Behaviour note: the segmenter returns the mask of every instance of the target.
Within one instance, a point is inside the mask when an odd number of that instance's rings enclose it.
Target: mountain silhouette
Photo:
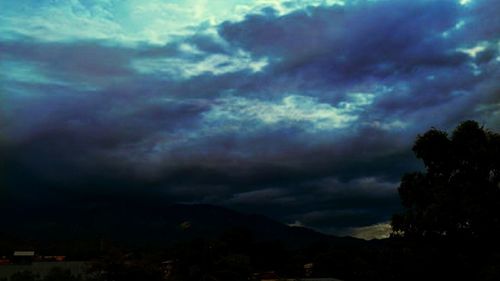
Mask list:
[[[16,214],[5,220],[6,230],[26,239],[49,240],[91,239],[100,238],[124,242],[133,245],[152,245],[167,246],[180,242],[200,238],[213,238],[221,235],[226,231],[237,228],[249,230],[256,240],[278,240],[292,247],[300,247],[317,242],[342,245],[358,244],[366,241],[350,237],[337,237],[328,235],[303,227],[289,226],[271,219],[262,215],[252,214],[246,214],[222,207],[204,204],[175,204],[134,207],[119,204],[115,205],[60,209],[55,206],[30,210],[24,215]]]

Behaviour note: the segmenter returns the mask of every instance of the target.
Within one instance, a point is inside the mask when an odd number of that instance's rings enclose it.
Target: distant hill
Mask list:
[[[313,243],[321,242],[339,245],[349,245],[366,243],[365,241],[348,237],[343,238],[327,235],[305,228],[288,226],[261,215],[245,214],[221,207],[203,204],[177,204],[146,206],[132,206],[116,204],[111,206],[90,206],[83,208],[59,208],[55,206],[26,210],[21,213],[12,213],[4,219],[6,228],[0,230],[27,239],[47,240],[96,239],[106,239],[139,245],[169,245],[182,241],[198,238],[208,238],[217,237],[229,229],[240,228],[249,230],[256,240],[278,240],[292,247],[300,247]]]

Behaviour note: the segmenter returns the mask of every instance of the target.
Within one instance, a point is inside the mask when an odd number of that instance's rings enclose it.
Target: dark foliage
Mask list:
[[[82,278],[79,276],[75,276],[68,270],[64,270],[60,268],[56,267],[55,266],[43,279],[42,277],[41,281],[82,281]]]
[[[69,270],[64,270],[60,268],[56,267],[49,271],[46,275],[42,277],[39,275],[30,271],[24,271],[13,274],[8,281],[84,281],[80,276],[76,276],[72,274]],[[6,281],[8,280],[4,279]]]
[[[402,276],[422,276],[422,270],[433,272],[433,278],[460,280],[500,280],[499,244],[500,230],[500,135],[482,127],[476,121],[465,121],[455,128],[451,136],[444,132],[434,128],[418,136],[413,148],[416,157],[422,160],[426,168],[424,172],[416,172],[404,175],[399,188],[399,193],[405,212],[394,215],[392,222],[393,230],[393,240],[406,249],[396,257],[407,262],[399,264],[398,270]]]
[[[38,281],[39,279],[39,277],[33,273],[28,271],[22,271],[24,272],[19,272],[12,275],[10,279],[10,281]]]
[[[409,238],[440,239],[463,241],[467,240],[495,242],[500,234],[500,135],[483,128],[476,121],[465,121],[456,128],[450,138],[446,132],[433,129],[418,137],[413,148],[415,155],[422,160],[426,168],[426,172],[417,172],[404,175],[399,188],[399,193],[406,212],[394,216],[392,223],[395,234]]]

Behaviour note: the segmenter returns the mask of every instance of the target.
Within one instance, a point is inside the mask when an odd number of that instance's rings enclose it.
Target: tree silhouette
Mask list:
[[[424,172],[416,172],[403,175],[398,191],[405,211],[394,216],[392,220],[393,235],[411,238],[437,238],[493,241],[499,237],[500,233],[500,135],[484,128],[474,121],[465,121],[458,126],[449,138],[448,133],[433,128],[417,138],[413,148],[416,157],[422,160],[426,168]]]

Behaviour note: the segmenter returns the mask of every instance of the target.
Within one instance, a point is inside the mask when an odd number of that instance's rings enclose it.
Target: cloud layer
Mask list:
[[[500,129],[500,25],[496,1],[409,1],[395,0],[361,1],[221,1],[214,4],[203,1],[30,1],[0,3],[3,13],[0,17],[0,100],[0,152],[3,159],[4,197],[14,205],[21,200],[33,205],[60,200],[73,204],[91,204],[93,198],[161,198],[167,202],[198,202],[218,204],[246,211],[263,213],[284,222],[304,225],[334,233],[379,229],[399,207],[396,188],[402,174],[420,168],[410,149],[415,136],[431,127],[450,129],[462,120],[474,118],[494,130]]]

